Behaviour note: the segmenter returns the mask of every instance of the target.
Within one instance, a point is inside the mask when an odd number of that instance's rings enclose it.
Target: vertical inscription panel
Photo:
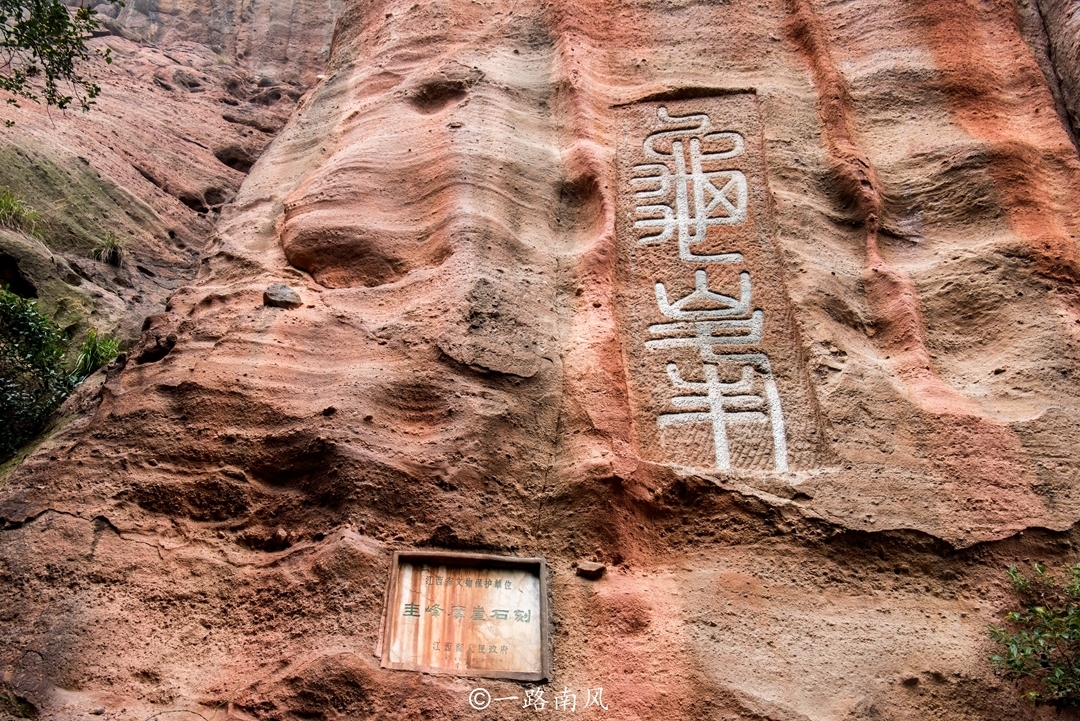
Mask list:
[[[650,460],[712,471],[739,469],[786,471],[813,465],[814,448],[818,446],[813,404],[773,243],[774,226],[765,178],[760,114],[755,96],[748,94],[699,99],[635,104],[620,109],[617,230],[619,249],[617,309],[623,336],[636,439],[642,454]]]
[[[462,675],[539,681],[548,676],[546,585],[544,563],[541,559],[522,559],[474,554],[428,553],[397,553],[391,570],[380,651],[383,667]]]

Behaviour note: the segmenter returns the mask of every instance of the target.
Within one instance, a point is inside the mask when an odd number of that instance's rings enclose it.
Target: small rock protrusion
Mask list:
[[[302,305],[302,300],[299,294],[293,289],[287,285],[280,283],[271,283],[264,292],[263,301],[265,306],[289,309],[293,309]]]
[[[263,543],[264,550],[271,552],[281,551],[287,548],[291,545],[292,535],[283,528],[278,527],[275,532],[270,535]]]
[[[91,715],[99,716],[105,714],[105,708],[101,707],[97,707],[89,710],[88,713]]]
[[[579,576],[589,580],[598,580],[606,572],[606,566],[600,563],[591,561],[582,561],[577,564],[576,574]]]

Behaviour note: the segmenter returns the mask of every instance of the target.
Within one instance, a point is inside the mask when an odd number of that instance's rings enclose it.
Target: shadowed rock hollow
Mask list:
[[[99,706],[112,718],[141,719],[164,710],[226,707],[230,718],[532,718],[533,708],[469,709],[474,680],[380,669],[374,655],[391,552],[415,546],[546,557],[551,569],[555,691],[602,686],[608,708],[595,718],[890,719],[1050,718],[993,675],[986,629],[1006,606],[1003,566],[1028,558],[1073,563],[1080,502],[1077,345],[1080,341],[1080,159],[1072,139],[1076,30],[1069,19],[1003,0],[935,2],[408,3],[344,2],[325,67],[225,206],[195,276],[146,320],[141,341],[83,401],[81,412],[10,472],[0,494],[0,682],[47,718],[72,718]],[[730,464],[698,422],[665,431],[654,391],[674,395],[649,339],[663,280],[671,298],[694,291],[698,270],[708,289],[750,287],[785,424],[781,439],[732,430]],[[699,138],[706,155],[737,157],[746,185],[715,240],[686,246],[682,276],[668,275],[679,250],[639,236],[641,211],[643,140],[698,113],[740,139]],[[295,309],[263,304],[272,283],[291,285],[302,301]],[[575,576],[573,565],[586,559],[610,566],[598,581]],[[738,247],[745,270],[703,259]],[[680,380],[706,385],[719,360]],[[489,681],[493,696],[513,696],[520,685]]]

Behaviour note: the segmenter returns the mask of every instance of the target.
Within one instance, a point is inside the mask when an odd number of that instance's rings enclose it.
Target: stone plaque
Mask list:
[[[636,441],[643,456],[655,461],[714,471],[741,469],[782,471],[812,465],[819,440],[814,405],[774,244],[775,230],[766,179],[759,108],[753,93],[717,97],[633,104],[620,109],[617,234],[619,247],[617,313],[622,326]]]
[[[384,668],[541,682],[549,677],[548,627],[546,573],[544,559],[504,557],[478,554],[395,552],[387,591],[382,635],[378,651]]]

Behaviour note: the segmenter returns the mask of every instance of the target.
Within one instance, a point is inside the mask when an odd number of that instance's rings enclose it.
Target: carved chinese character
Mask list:
[[[740,290],[738,299],[709,290],[706,270],[700,269],[695,272],[695,290],[688,295],[674,302],[669,301],[666,286],[661,282],[655,283],[655,293],[660,313],[676,322],[650,325],[649,330],[655,338],[646,342],[646,347],[653,350],[696,346],[704,360],[716,360],[717,349],[726,346],[746,346],[760,343],[763,335],[764,314],[761,310],[750,311],[752,287],[749,273],[740,273]]]
[[[709,115],[670,116],[664,106],[657,109],[658,120],[663,124],[677,127],[652,133],[642,144],[646,159],[657,161],[633,167],[639,174],[630,181],[636,188],[635,197],[646,202],[636,207],[638,217],[633,227],[647,232],[639,237],[640,243],[661,243],[677,234],[680,258],[685,261],[729,263],[742,261],[742,253],[698,254],[690,246],[703,242],[710,227],[742,223],[747,217],[748,190],[746,177],[741,171],[718,166],[743,153],[744,141],[739,133],[714,131]]]
[[[717,365],[702,364],[704,381],[692,381],[684,379],[677,365],[669,362],[666,369],[669,378],[675,389],[691,391],[691,395],[680,395],[671,399],[672,405],[683,410],[673,413],[661,414],[657,420],[660,427],[689,423],[711,423],[716,469],[725,470],[731,468],[727,429],[730,424],[751,422],[768,423],[772,432],[775,468],[780,471],[787,470],[786,438],[777,388],[765,358],[765,373],[756,373],[754,365],[761,366],[759,354],[753,354],[758,363],[742,365],[740,380],[732,382],[720,381]]]

